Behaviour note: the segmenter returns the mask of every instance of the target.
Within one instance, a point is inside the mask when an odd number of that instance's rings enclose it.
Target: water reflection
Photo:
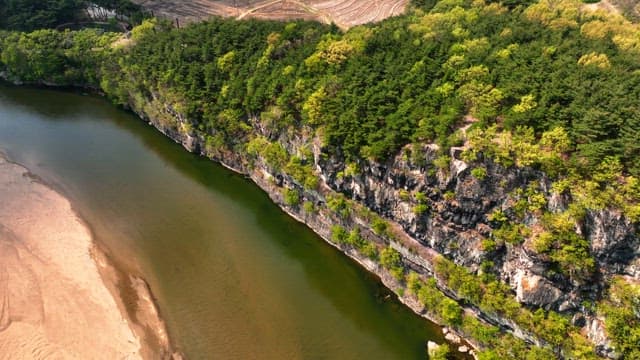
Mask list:
[[[115,108],[101,99],[56,91],[0,87],[0,145],[43,177],[60,183],[103,242],[129,267],[139,269],[150,282],[173,336],[190,358],[232,358],[425,359],[424,343],[428,339],[443,341],[437,329],[399,304],[376,279],[277,208],[262,191],[243,177],[207,160],[191,154],[130,114]]]

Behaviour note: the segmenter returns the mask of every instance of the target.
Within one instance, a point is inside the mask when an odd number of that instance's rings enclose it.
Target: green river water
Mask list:
[[[256,185],[214,163],[191,154],[131,114],[116,108],[103,99],[71,93],[0,85],[0,150],[58,189],[72,201],[73,205],[92,229],[97,240],[128,270],[139,273],[149,282],[174,343],[190,359],[426,359],[425,341],[443,342],[438,328],[405,308],[373,276],[323,241],[310,230],[287,216]]]

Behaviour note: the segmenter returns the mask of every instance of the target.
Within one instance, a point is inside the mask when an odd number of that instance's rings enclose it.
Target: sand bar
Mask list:
[[[108,264],[105,256],[93,245],[91,233],[74,212],[68,200],[33,177],[24,167],[10,162],[0,155],[0,359],[135,359],[172,357],[165,328],[157,313],[146,284],[138,278],[130,277],[126,279],[137,300],[134,311],[126,308],[118,294],[122,276]]]

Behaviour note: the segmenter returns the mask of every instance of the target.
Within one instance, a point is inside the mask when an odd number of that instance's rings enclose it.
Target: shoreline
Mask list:
[[[440,323],[438,319],[430,315],[419,301],[416,296],[404,291],[401,285],[391,274],[388,270],[354,250],[342,247],[331,240],[331,229],[318,220],[323,216],[303,216],[292,208],[286,205],[281,193],[274,186],[270,180],[271,175],[259,170],[244,170],[239,167],[234,167],[222,157],[218,158],[213,158],[204,153],[195,151],[190,141],[170,133],[155,121],[134,110],[135,114],[143,121],[156,128],[159,132],[173,141],[188,152],[208,159],[220,165],[226,169],[242,176],[263,191],[279,209],[296,221],[304,225],[324,242],[337,250],[378,279],[382,285],[392,292],[398,301],[418,316],[434,324],[441,329],[445,343],[435,343],[436,346],[448,344],[455,359],[477,359],[477,353],[480,349],[476,343],[457,330]],[[424,347],[428,350],[432,340],[425,340]],[[411,262],[417,266],[423,266],[418,262]],[[465,347],[467,351],[460,351],[461,347]],[[402,247],[400,243],[396,243],[396,247]],[[469,308],[464,312],[472,312]],[[408,235],[404,234],[407,238],[411,239]]]
[[[183,355],[175,350],[175,346],[171,341],[165,321],[161,315],[155,298],[147,282],[140,276],[124,269],[101,244],[94,239],[91,255],[95,262],[104,284],[113,297],[121,314],[125,318],[134,334],[139,338],[141,344],[140,353],[142,359],[160,359],[183,360]]]
[[[23,166],[8,159],[6,155],[0,152],[0,196],[3,200],[0,209],[0,353],[12,354],[12,358],[23,359],[56,357],[63,358],[182,359],[181,354],[174,352],[166,328],[147,283],[140,277],[125,272],[96,241],[90,228],[73,208],[69,200]]]
[[[417,315],[441,327],[443,335],[451,333],[456,341],[447,340],[454,353],[465,358],[478,358],[474,353],[480,349],[475,342],[461,333],[444,325],[430,315],[414,296],[408,293],[400,293],[398,284],[386,270],[363,258],[356,253],[342,248],[330,240],[330,229],[320,224],[312,224],[308,218],[302,218],[285,205],[279,192],[272,189],[273,185],[263,178],[263,174],[245,169],[235,158],[228,159],[224,156],[212,157],[203,152],[203,142],[197,136],[193,137],[177,129],[169,129],[159,123],[157,118],[150,117],[132,104],[121,107],[123,110],[129,112],[143,122],[154,127],[157,131],[182,147],[188,152],[208,159],[235,173],[243,176],[260,189],[286,214],[304,225],[317,235],[324,242],[335,248],[370,273],[379,278],[380,283],[391,291],[401,303]],[[92,95],[106,98],[104,93],[95,89],[81,85],[61,86],[55,84],[37,83],[23,83],[10,79],[6,73],[0,72],[0,81],[10,86],[32,87],[38,89],[48,89],[58,91],[67,91],[78,92],[87,91]],[[455,351],[458,347],[464,345],[473,351],[465,352]],[[178,352],[175,352],[168,357],[179,360],[184,356]],[[113,293],[123,295],[118,288],[114,288]],[[419,267],[423,267],[422,263],[414,263]],[[425,340],[425,349],[430,341]],[[179,119],[175,119],[176,124],[180,123]],[[0,151],[0,161],[3,155]],[[133,303],[131,307],[136,307]]]
[[[441,323],[430,315],[414,296],[408,293],[400,293],[398,284],[386,270],[353,252],[342,248],[330,240],[330,229],[321,224],[313,224],[308,219],[299,216],[284,204],[280,192],[273,189],[273,185],[258,172],[244,169],[242,164],[236,163],[236,158],[228,159],[224,156],[212,157],[203,152],[204,147],[198,142],[202,139],[183,133],[177,129],[169,129],[159,123],[158,119],[149,117],[145,112],[138,109],[131,103],[121,108],[125,111],[129,112],[143,122],[154,127],[157,131],[182,147],[188,152],[208,159],[235,173],[242,175],[265,193],[284,213],[303,224],[318,236],[323,241],[338,250],[367,271],[377,277],[382,285],[394,293],[398,301],[417,315],[441,328],[447,343],[451,345],[452,352],[464,358],[477,359],[476,352],[480,349],[475,342],[461,333]],[[11,86],[24,86],[42,89],[50,89],[58,91],[86,91],[95,96],[105,98],[105,94],[100,91],[80,85],[76,86],[60,86],[55,84],[37,83],[24,83],[13,81],[4,73],[0,72],[0,80]],[[182,360],[183,356],[173,348],[174,353],[167,358]],[[456,351],[458,347],[465,345],[472,351],[466,352]],[[122,296],[121,289],[115,287],[112,293]],[[455,342],[446,337],[447,333],[454,335]],[[429,341],[425,340],[424,345],[427,349]],[[179,119],[174,119],[176,125],[180,123]],[[418,267],[422,267],[422,263],[415,263]],[[0,151],[0,161],[3,155]],[[173,346],[171,342],[169,336],[169,344]],[[123,304],[125,311],[127,307]],[[131,304],[130,308],[136,305]]]
[[[364,256],[353,249],[344,248],[331,240],[331,233],[329,229],[313,222],[313,217],[303,217],[285,205],[284,200],[279,197],[279,192],[273,189],[268,180],[261,176],[260,172],[252,172],[246,173],[238,169],[233,168],[222,161],[212,159],[226,168],[239,174],[246,175],[248,179],[265,193],[284,213],[305,226],[327,244],[339,251],[378,279],[382,285],[392,292],[399,302],[420,317],[434,324],[441,329],[445,340],[445,343],[435,343],[436,346],[450,345],[450,355],[457,359],[477,359],[476,352],[480,349],[472,340],[465,338],[463,334],[443,324],[439,323],[437,319],[430,315],[419,301],[416,296],[404,291],[401,285],[389,271],[374,261]],[[430,343],[434,343],[432,340],[425,340],[425,346],[429,352]],[[459,351],[460,347],[466,347],[467,351]],[[183,144],[178,142],[188,151],[192,152]],[[202,154],[198,156],[206,156]]]

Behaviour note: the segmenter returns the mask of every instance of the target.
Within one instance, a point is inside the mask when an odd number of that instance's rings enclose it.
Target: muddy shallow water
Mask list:
[[[212,162],[190,154],[133,115],[116,108],[103,99],[57,91],[0,86],[0,149],[70,198],[74,207],[91,227],[97,240],[107,249],[123,268],[147,278],[176,347],[190,359],[426,359],[425,344],[427,340],[443,341],[438,328],[405,308],[371,275],[280,210],[252,183]]]

